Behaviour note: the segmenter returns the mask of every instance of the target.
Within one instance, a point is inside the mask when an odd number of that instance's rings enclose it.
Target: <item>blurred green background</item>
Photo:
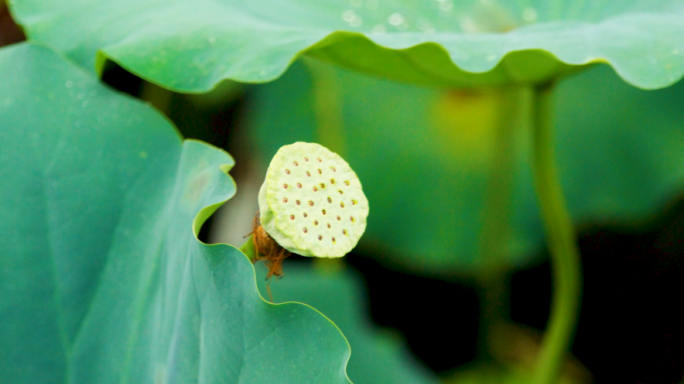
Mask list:
[[[494,155],[497,112],[502,96],[497,90],[468,91],[417,87],[357,74],[319,62],[299,61],[277,82],[249,87],[225,81],[213,94],[200,96],[176,95],[131,78],[132,90],[167,112],[186,136],[199,138],[227,148],[237,161],[234,172],[239,192],[212,220],[204,234],[209,241],[241,244],[257,209],[256,196],[269,160],[281,145],[300,140],[319,142],[342,154],[359,175],[371,203],[368,232],[345,262],[361,272],[370,288],[370,309],[375,321],[403,332],[416,357],[444,377],[455,377],[454,382],[483,382],[482,372],[491,373],[495,380],[518,382],[526,377],[548,314],[550,284],[543,232],[531,179],[528,127],[524,117],[513,128],[511,173],[510,236],[493,261],[478,256],[482,246],[483,207]],[[659,91],[643,91],[623,83],[608,66],[599,65],[561,81],[557,94],[557,149],[562,181],[574,222],[581,235],[586,290],[575,350],[578,359],[568,363],[572,382],[603,382],[676,381],[684,371],[682,317],[672,308],[684,290],[677,276],[682,275],[680,202],[684,180],[684,82]],[[481,329],[478,318],[487,288],[480,285],[482,275],[502,276],[509,290],[510,314],[504,314],[507,323],[528,325],[533,328],[508,327],[500,344],[486,353],[502,370],[461,365],[471,361],[479,361]],[[336,296],[317,289],[306,299],[287,287],[319,277],[301,274],[295,257],[285,265],[286,280],[273,284],[274,295],[313,303],[328,302]],[[105,79],[113,84],[128,76],[115,67]],[[520,100],[527,103],[528,93],[523,88]]]
[[[383,259],[394,267],[432,275],[471,274],[486,266],[487,260],[478,256],[484,221],[483,210],[496,149],[496,136],[502,96],[497,89],[474,90],[430,89],[386,81],[315,63],[294,66],[279,81],[255,87],[244,120],[250,139],[260,156],[261,171],[280,146],[296,141],[317,141],[341,153],[357,172],[373,205],[368,228],[360,246],[384,254]],[[684,185],[684,126],[681,97],[684,88],[682,84],[657,92],[642,91],[625,84],[606,66],[599,66],[562,83],[558,90],[557,105],[558,122],[557,151],[564,190],[573,219],[579,226],[597,222],[636,226],[653,217],[670,203]],[[508,126],[513,147],[510,168],[513,186],[510,204],[510,237],[497,258],[511,268],[520,268],[534,262],[533,255],[542,248],[544,239],[532,181],[528,123],[524,121]],[[521,90],[521,103],[527,102],[528,92]]]
[[[444,377],[455,377],[454,382],[482,381],[481,372],[490,372],[496,380],[518,382],[525,378],[548,313],[550,281],[543,234],[531,181],[527,122],[523,118],[512,129],[514,159],[511,168],[510,238],[492,264],[478,257],[483,240],[478,234],[486,217],[481,213],[494,155],[497,111],[502,95],[496,90],[466,91],[417,87],[357,74],[317,62],[298,62],[278,81],[253,87],[224,82],[213,95],[195,96],[172,94],[146,83],[134,90],[166,110],[186,135],[223,145],[236,157],[237,196],[215,215],[204,235],[212,242],[240,243],[257,209],[256,196],[269,160],[280,146],[297,140],[322,142],[343,155],[357,172],[372,203],[367,234],[345,262],[363,274],[370,291],[370,310],[376,323],[398,329],[419,359]],[[586,292],[574,351],[578,358],[568,363],[572,382],[606,382],[673,382],[681,376],[684,334],[675,304],[684,290],[677,277],[681,275],[682,184],[684,180],[684,83],[657,91],[641,91],[623,83],[608,66],[600,65],[561,81],[557,95],[557,149],[563,185],[572,215],[581,236]],[[480,361],[482,329],[478,317],[488,287],[481,286],[481,276],[501,276],[508,288],[506,323],[532,326],[507,328],[499,344],[486,353],[502,370],[461,365],[469,361]],[[273,285],[274,295],[313,303],[328,302],[336,296],[311,288],[306,299],[287,288],[319,277],[300,274],[298,264],[310,262],[294,258],[285,266],[286,279]],[[524,104],[529,96],[523,88],[521,99]],[[122,76],[115,67],[109,76]]]

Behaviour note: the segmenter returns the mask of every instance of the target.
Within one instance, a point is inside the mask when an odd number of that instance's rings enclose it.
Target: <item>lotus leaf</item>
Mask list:
[[[257,292],[253,267],[245,255],[231,245],[205,245],[195,237],[204,219],[235,193],[235,184],[226,174],[234,162],[227,153],[198,141],[182,140],[171,124],[150,107],[108,88],[46,48],[23,43],[0,51],[0,68],[13,69],[0,71],[0,197],[0,382],[7,383],[250,383],[349,383],[344,370],[351,350],[336,326],[314,309],[300,304],[271,305],[263,300]]]
[[[229,0],[215,1],[148,0],[94,1],[70,0],[12,0],[10,4],[16,19],[24,26],[29,38],[48,45],[86,67],[100,72],[106,59],[110,59],[143,78],[170,89],[185,92],[206,92],[225,79],[244,82],[268,82],[280,76],[295,58],[304,54],[377,75],[421,84],[476,87],[486,85],[544,82],[592,63],[608,62],[625,81],[642,88],[659,88],[674,84],[684,72],[684,0],[566,0],[549,2],[544,0],[439,0],[419,1],[397,0]]]
[[[359,275],[351,271],[335,268],[336,264],[324,259],[321,267],[313,267],[294,262],[287,263],[284,278],[270,285],[276,302],[296,301],[312,305],[334,321],[344,333],[352,346],[352,353],[347,370],[350,378],[355,384],[374,383],[413,384],[437,384],[439,381],[435,375],[420,364],[401,344],[401,339],[387,330],[382,331],[372,324],[365,311],[367,306],[363,283]],[[266,281],[259,279],[258,283],[261,294],[266,295]],[[257,275],[263,276],[267,270],[260,263],[257,267]]]

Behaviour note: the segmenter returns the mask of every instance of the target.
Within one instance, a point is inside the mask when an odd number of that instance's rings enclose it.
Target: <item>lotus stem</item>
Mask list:
[[[511,234],[511,194],[514,182],[513,178],[516,158],[516,141],[520,128],[520,110],[523,105],[524,89],[514,86],[500,88],[498,92],[499,98],[492,157],[491,170],[483,205],[481,236],[479,240],[479,251],[484,271],[478,275],[477,282],[480,289],[481,318],[478,352],[484,360],[491,360],[491,350],[496,348],[496,344],[500,342],[501,327],[507,324],[510,318],[509,292],[510,286],[510,268],[505,257]]]
[[[534,92],[533,101],[533,166],[536,190],[540,205],[550,253],[550,259],[553,281],[553,291],[550,318],[537,361],[534,384],[558,383],[558,378],[572,344],[578,316],[581,297],[581,260],[577,249],[575,235],[572,223],[563,194],[554,154],[553,128],[553,82],[536,87]]]
[[[240,250],[253,262],[258,258],[252,237],[250,234],[247,239],[245,243],[240,247]]]

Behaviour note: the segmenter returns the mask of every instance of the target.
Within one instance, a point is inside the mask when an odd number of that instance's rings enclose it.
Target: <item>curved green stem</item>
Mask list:
[[[553,282],[552,308],[549,321],[538,359],[535,375],[535,384],[548,384],[558,382],[557,377],[564,363],[566,355],[571,346],[578,316],[581,292],[581,269],[579,253],[576,246],[574,230],[562,191],[554,156],[553,127],[553,102],[552,98],[553,84],[547,84],[535,88],[533,106],[534,110],[533,115],[533,165],[536,188],[549,245]]]

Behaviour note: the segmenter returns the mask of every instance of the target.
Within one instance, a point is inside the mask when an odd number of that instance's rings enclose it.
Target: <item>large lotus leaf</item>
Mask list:
[[[314,268],[286,261],[284,266],[285,278],[271,284],[271,289],[275,302],[297,301],[314,306],[338,325],[348,339],[352,347],[352,353],[347,370],[350,379],[356,384],[375,383],[410,384],[439,383],[437,376],[419,364],[401,345],[398,337],[387,332],[381,332],[373,325],[364,311],[367,310],[366,295],[362,287],[363,283],[357,274],[339,269],[331,268]],[[264,276],[268,270],[259,262],[256,275]],[[258,279],[260,291],[265,295],[266,282],[262,279]],[[322,264],[334,264],[324,260]]]
[[[11,0],[14,16],[25,28],[30,38],[49,45],[87,67],[100,71],[105,58],[110,58],[137,75],[170,89],[188,92],[208,91],[224,78],[244,82],[267,82],[280,76],[297,56],[307,54],[363,71],[397,79],[433,85],[471,86],[544,81],[593,62],[609,62],[627,82],[643,88],[657,88],[673,84],[684,72],[684,0],[464,0],[413,0],[206,0],[200,1],[168,0]]]
[[[26,44],[0,50],[0,197],[0,383],[348,383],[345,370],[350,348],[336,326],[318,312],[302,304],[270,305],[257,292],[253,267],[247,258],[233,246],[203,244],[194,237],[203,220],[235,192],[235,184],[225,172],[234,164],[225,152],[196,141],[182,141],[169,122],[148,106],[110,90],[47,49]]]
[[[367,230],[359,245],[394,266],[430,273],[473,272],[484,265],[478,254],[483,224],[483,206],[490,172],[499,103],[496,91],[463,92],[434,90],[380,80],[346,71],[314,66],[317,87],[312,86],[309,66],[296,65],[281,80],[255,87],[248,119],[254,143],[260,147],[265,162],[281,145],[299,140],[320,142],[342,152],[357,173],[372,204]],[[600,222],[635,224],[657,213],[684,189],[684,83],[659,91],[642,91],[626,85],[605,65],[572,78],[559,85],[557,99],[557,150],[562,182],[572,216],[577,224]],[[505,245],[510,266],[524,266],[544,242],[544,230],[538,214],[530,167],[528,132],[522,131],[516,141],[517,157],[514,168],[511,242]]]

